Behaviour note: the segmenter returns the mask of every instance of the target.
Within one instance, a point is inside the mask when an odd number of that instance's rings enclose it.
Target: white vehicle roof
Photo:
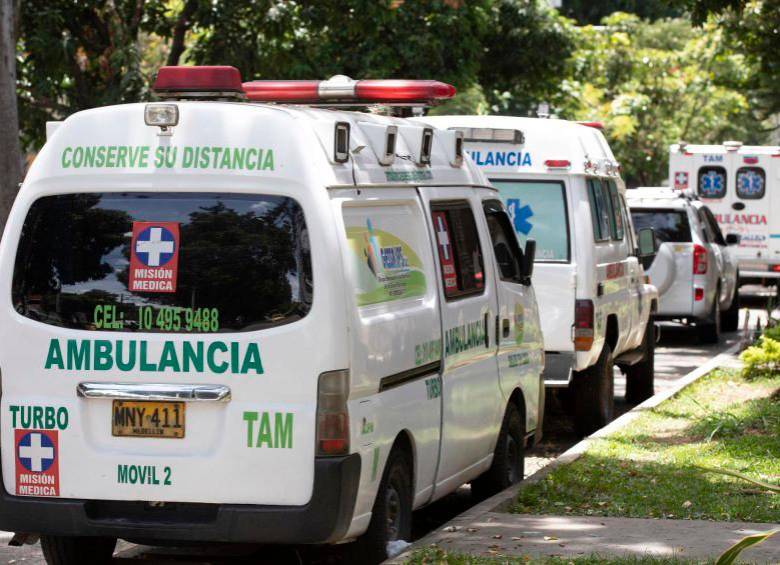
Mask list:
[[[256,191],[257,178],[273,178],[284,191],[295,185],[328,186],[371,184],[376,185],[487,185],[484,175],[467,159],[459,159],[456,153],[456,133],[434,130],[429,164],[420,164],[424,127],[405,119],[365,113],[247,102],[189,101],[171,101],[179,108],[179,121],[169,137],[161,135],[158,127],[144,124],[144,103],[112,106],[77,112],[55,127],[47,128],[52,135],[33,164],[19,196],[30,198],[48,193],[113,188],[131,190],[175,188]],[[334,130],[337,122],[349,124],[349,147],[352,158],[346,164],[334,161]],[[85,153],[102,147],[113,155],[110,164],[104,152],[102,166],[85,164]],[[249,150],[263,150],[266,166],[251,167],[243,160]],[[156,151],[176,151],[174,166],[155,166]],[[389,157],[384,154],[388,134],[394,131],[396,135],[395,151]],[[246,149],[240,163],[235,156],[225,158],[225,150],[234,150]],[[205,147],[210,148],[208,159],[199,152],[200,162],[194,152]],[[214,157],[213,148],[219,148],[219,158]],[[252,165],[258,157],[252,152]]]
[[[618,175],[618,164],[603,134],[597,128],[566,120],[503,116],[431,116],[418,119],[443,129],[473,129],[464,132],[467,145],[472,148],[477,146],[498,150],[502,148],[519,147],[530,155],[530,164],[522,164],[518,166],[498,166],[477,162],[483,170],[507,172],[550,174],[550,170],[544,163],[550,160],[569,160],[571,165],[567,172],[573,174],[609,174]],[[500,129],[513,129],[522,132],[525,143],[519,144],[478,140],[471,141],[480,134],[474,130],[483,128]]]
[[[780,154],[780,146],[756,146],[744,145],[738,141],[726,141],[722,144],[714,144],[710,145],[700,144],[690,144],[682,142],[670,145],[670,153],[709,154],[725,154],[733,151],[738,154],[751,155],[771,155]]]
[[[631,208],[637,208],[641,207],[652,208],[656,207],[673,208],[684,208],[685,205],[693,195],[692,193],[684,193],[678,190],[674,190],[665,186],[657,187],[640,187],[626,191],[626,198],[627,202]]]

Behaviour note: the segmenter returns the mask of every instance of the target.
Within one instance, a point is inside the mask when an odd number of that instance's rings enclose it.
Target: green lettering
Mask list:
[[[272,443],[273,439],[271,433],[270,424],[270,420],[268,412],[263,412],[260,422],[260,427],[258,433],[256,447],[263,447],[263,444],[267,444],[267,447],[272,448],[274,447]]]
[[[138,165],[140,167],[144,167],[144,168],[148,167],[148,163],[150,147],[148,146],[142,146],[141,148],[139,160]]]
[[[225,148],[222,154],[222,158],[220,163],[219,168],[224,168],[233,169],[233,165],[232,165],[230,149],[229,148]]]
[[[107,168],[112,168],[116,167],[116,158],[117,146],[110,146],[107,148],[106,165]]]
[[[112,344],[109,340],[95,340],[94,370],[105,371],[113,369]]]
[[[275,426],[274,430],[275,436],[275,447],[280,448],[286,448],[291,449],[293,446],[293,413],[275,413]]]
[[[140,370],[143,372],[149,372],[157,370],[157,366],[153,363],[149,363],[147,359],[147,349],[148,343],[145,341],[140,341]]]
[[[258,343],[248,343],[241,369],[241,374],[247,374],[251,369],[257,374],[263,374],[264,370],[262,364]]]
[[[11,412],[12,416],[12,427],[15,428],[17,427],[17,422],[16,424],[17,416],[18,411],[19,413],[20,407],[15,405],[10,405],[9,408]]]
[[[220,374],[226,372],[229,366],[228,361],[223,361],[218,364],[215,361],[215,355],[217,351],[226,352],[229,350],[225,343],[216,341],[210,344],[207,351],[207,363],[210,370],[215,373]]]
[[[253,445],[252,439],[253,433],[253,423],[257,421],[258,417],[257,412],[246,412],[246,410],[243,414],[243,418],[247,423],[247,447],[252,447]]]
[[[106,146],[98,146],[96,152],[95,167],[99,168],[104,166],[105,164],[106,150]]]
[[[246,157],[246,168],[249,170],[254,170],[259,168],[258,165],[257,152],[259,151],[255,148],[251,148],[247,150]]]
[[[116,168],[125,168],[127,165],[126,161],[127,159],[128,146],[118,146],[117,151],[117,161]]]
[[[83,165],[86,167],[93,167],[95,158],[96,148],[95,146],[85,147],[84,160]]]
[[[166,341],[163,350],[159,364],[158,371],[164,371],[169,368],[174,372],[180,372],[180,366],[174,342],[170,341]]]
[[[67,370],[90,370],[90,358],[91,342],[87,340],[83,340],[79,343],[77,340],[69,339],[67,342]]]
[[[233,164],[235,168],[240,170],[244,168],[244,158],[246,150],[245,148],[233,148]]]
[[[135,367],[136,347],[136,342],[134,341],[127,342],[128,348],[128,359],[126,362],[123,358],[124,341],[120,340],[116,342],[116,362],[117,366],[121,371],[126,372],[130,371]]]
[[[57,368],[64,370],[63,356],[60,347],[59,340],[55,339],[51,339],[44,368],[49,369],[56,365]]]
[[[264,170],[274,170],[274,155],[272,149],[268,149],[265,153],[265,157],[262,168]]]
[[[71,159],[70,155],[73,151],[72,147],[66,147],[62,153],[61,160],[61,164],[63,168],[69,168],[71,165]]]
[[[47,406],[44,411],[44,420],[45,429],[54,429],[56,425],[55,412],[53,407]]]
[[[67,429],[69,421],[69,414],[67,408],[61,406],[57,411],[57,417],[56,415],[58,429],[62,430]]]
[[[201,342],[197,342],[195,347],[189,342],[183,342],[183,368],[184,372],[188,372],[192,370],[196,372],[203,372],[204,368],[204,344]]]
[[[33,406],[32,409],[32,415],[33,427],[37,429],[44,429],[43,418],[43,408],[39,406]]]
[[[119,464],[117,467],[118,474],[117,477],[117,483],[123,484],[128,482],[128,472],[127,465]]]
[[[183,152],[182,168],[190,168],[193,163],[195,158],[194,156],[194,152],[193,148],[189,146],[185,146]]]

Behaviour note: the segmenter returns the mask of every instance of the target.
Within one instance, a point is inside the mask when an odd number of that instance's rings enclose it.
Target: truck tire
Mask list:
[[[40,545],[47,565],[81,565],[85,564],[96,565],[111,563],[117,540],[113,538],[91,537],[78,537],[44,535],[40,536]]]
[[[739,278],[737,278],[737,283],[735,287],[734,294],[731,304],[727,310],[721,313],[721,330],[728,332],[733,332],[739,330],[739,312],[740,308],[739,287]]]
[[[721,321],[719,297],[721,292],[718,289],[714,302],[710,316],[705,320],[698,323],[697,328],[700,341],[709,344],[717,344],[720,339],[720,327]]]
[[[614,364],[610,346],[605,342],[602,351],[596,364],[582,371],[575,372],[573,376],[573,389],[575,406],[574,417],[575,431],[582,436],[587,436],[606,425],[613,419],[614,411]]]
[[[495,449],[491,467],[481,475],[471,482],[472,494],[478,498],[487,498],[523,480],[524,476],[525,436],[525,421],[515,404],[510,402],[507,407]]]
[[[413,495],[412,490],[413,479],[409,457],[403,449],[394,446],[388,459],[377,493],[368,529],[351,547],[351,562],[368,563],[380,563],[388,558],[387,546],[390,542],[411,539],[412,510]]]
[[[644,354],[642,361],[626,368],[626,391],[625,396],[627,403],[635,405],[640,403],[654,395],[654,364],[655,342],[655,333],[653,319],[654,318],[650,317],[643,338],[642,347]]]

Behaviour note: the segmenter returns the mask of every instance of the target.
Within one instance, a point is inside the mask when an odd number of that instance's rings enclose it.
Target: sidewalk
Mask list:
[[[740,366],[735,356],[739,348],[737,344],[679,380],[675,386],[661,392],[574,446],[551,463],[524,481],[475,506],[417,542],[407,551],[388,563],[401,564],[415,551],[434,545],[449,553],[459,553],[482,557],[542,558],[547,557],[573,558],[597,555],[605,557],[646,557],[692,559],[713,559],[745,536],[780,528],[780,524],[667,519],[545,515],[533,514],[513,514],[506,511],[516,498],[519,491],[529,485],[541,481],[556,468],[576,461],[593,442],[626,426],[643,411],[657,406],[717,367]],[[739,562],[780,564],[780,533],[762,543],[746,550],[740,555]]]
[[[676,557],[684,559],[706,559],[715,557],[744,536],[772,530],[772,524],[691,520],[671,520],[574,516],[527,515],[492,512],[487,512],[464,523],[452,524],[426,538],[427,545],[434,544],[448,552],[460,552],[477,556],[554,557],[574,558],[596,554],[616,556],[652,557]],[[780,563],[780,533],[763,543],[744,551],[739,560],[762,563]]]

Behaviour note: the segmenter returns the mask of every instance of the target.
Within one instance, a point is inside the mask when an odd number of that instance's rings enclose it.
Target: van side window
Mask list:
[[[721,246],[726,246],[726,243],[716,219],[708,207],[705,206],[700,209],[700,216],[707,226],[711,241]]]
[[[612,211],[612,236],[614,240],[621,241],[624,239],[625,231],[623,217],[623,215],[620,204],[620,198],[616,183],[612,179],[607,182]]]
[[[446,300],[455,299],[474,294],[482,294],[484,287],[484,264],[475,219],[468,201],[458,201],[443,203],[432,203],[431,208],[432,219],[436,235]]]
[[[509,282],[520,282],[521,269],[523,254],[520,248],[509,218],[500,201],[492,200],[482,203],[489,230],[494,252],[495,259],[500,269],[501,280]]]
[[[700,168],[698,174],[698,193],[701,198],[717,199],[725,197],[726,191],[727,174],[725,168],[718,166],[706,166]]]
[[[606,241],[610,239],[611,235],[611,227],[610,223],[611,209],[608,194],[605,193],[600,179],[591,178],[587,181],[594,233],[594,237],[597,242]]]
[[[742,199],[759,199],[764,198],[766,182],[765,171],[759,167],[743,167],[737,170],[736,177],[736,188],[737,196]]]
[[[636,248],[636,244],[634,238],[634,231],[630,215],[628,211],[628,207],[623,196],[624,195],[619,195],[620,205],[623,220],[624,230],[627,236],[627,240],[629,247],[629,249],[632,253]]]

